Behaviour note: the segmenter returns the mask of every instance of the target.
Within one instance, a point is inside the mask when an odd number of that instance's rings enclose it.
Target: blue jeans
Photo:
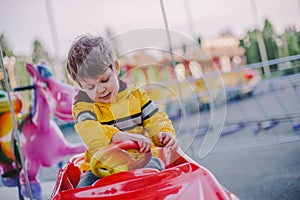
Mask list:
[[[99,177],[95,176],[90,169],[81,179],[78,184],[76,188],[79,188],[92,185],[92,184],[98,180],[99,180]],[[151,158],[151,159],[148,164],[145,165],[144,168],[151,168],[158,169],[160,171],[164,168],[161,166],[161,162],[156,158]]]

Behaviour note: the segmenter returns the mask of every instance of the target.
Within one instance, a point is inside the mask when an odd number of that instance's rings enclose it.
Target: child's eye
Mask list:
[[[103,83],[108,82],[110,78],[109,76],[108,78],[101,81]]]
[[[95,87],[95,85],[91,85],[93,86],[88,86],[87,89],[89,90],[93,90]]]

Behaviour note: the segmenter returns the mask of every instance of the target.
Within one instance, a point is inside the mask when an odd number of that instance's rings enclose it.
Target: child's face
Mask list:
[[[102,75],[97,79],[85,79],[85,81],[81,83],[82,87],[90,98],[94,101],[97,102],[106,103],[110,103],[114,98],[118,92],[119,90],[119,85],[118,76],[120,71],[118,65],[117,67],[112,69],[113,68],[108,67]]]

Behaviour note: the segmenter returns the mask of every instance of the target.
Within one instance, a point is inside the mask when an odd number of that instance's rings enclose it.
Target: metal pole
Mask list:
[[[193,20],[194,22],[192,12],[190,4],[190,0],[183,0],[184,7],[186,16],[187,22],[191,36],[194,38],[192,39],[196,39],[195,30]]]
[[[169,50],[171,55],[172,65],[175,71],[175,58],[174,58],[172,46],[170,33],[167,20],[164,6],[163,1],[164,0],[160,0],[161,7],[164,21],[165,26],[168,40],[169,46]],[[175,73],[175,77],[179,93],[179,96],[180,100],[183,104],[184,105],[182,110],[183,118],[186,119],[186,112],[183,97],[181,86],[178,79],[177,74],[178,73]]]
[[[297,1],[297,2],[299,14],[300,14],[300,0]]]
[[[60,48],[58,40],[57,31],[53,14],[53,11],[51,1],[47,0],[45,0],[46,7],[48,19],[49,22],[52,39],[53,44],[55,53],[54,54],[54,65],[52,68],[56,73],[55,75],[59,80],[64,81],[65,79],[64,75],[63,68],[59,66],[60,58],[59,59],[60,53]]]
[[[8,97],[10,109],[10,111],[12,115],[13,124],[12,141],[16,138],[17,145],[19,148],[21,147],[20,142],[19,134],[17,125],[17,121],[15,116],[11,98],[10,94],[10,90],[8,81],[8,77],[4,66],[3,58],[2,47],[0,43],[0,56],[1,64],[3,72],[5,82],[6,92],[8,93]],[[26,184],[27,191],[31,200],[33,198],[32,195],[29,180],[27,172],[25,165],[23,154],[22,150],[19,151],[20,156],[20,160],[24,173],[25,180]],[[15,152],[14,145],[12,145],[13,151],[14,152]]]
[[[257,11],[255,0],[251,0],[251,5],[255,21],[256,26],[258,26],[257,31],[257,38],[259,49],[260,54],[263,65],[265,76],[268,80],[271,76],[270,70],[267,60],[268,62],[268,59],[265,44],[262,35],[261,31],[259,29],[259,23]]]

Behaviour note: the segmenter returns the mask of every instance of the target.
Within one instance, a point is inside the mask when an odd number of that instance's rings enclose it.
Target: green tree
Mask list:
[[[34,46],[33,52],[32,53],[32,57],[33,63],[39,63],[41,60],[44,61],[51,63],[52,61],[52,60],[49,55],[48,53],[40,41],[36,40],[35,40],[33,44]]]
[[[5,35],[3,34],[1,34],[0,39],[0,43],[3,51],[3,55],[4,57],[7,56],[9,57],[14,55],[13,52],[8,43]]]
[[[289,27],[287,28],[282,36],[282,40],[283,38],[286,42],[288,53],[291,57],[291,55],[295,55],[300,54],[300,49],[297,36],[297,31],[294,25],[293,27]]]
[[[300,32],[297,31],[294,25],[290,27],[289,26],[281,36],[282,46],[283,50],[287,57],[288,56],[296,55],[300,54]],[[292,60],[293,72],[300,72],[300,61],[298,60],[294,60],[293,62]]]
[[[300,47],[300,31],[297,31],[296,34],[298,46]]]
[[[257,31],[256,29],[252,31],[248,31],[248,32],[244,38],[240,41],[241,46],[243,46],[244,47],[246,51],[245,53],[247,60],[247,64],[255,63],[260,62],[261,62],[261,58],[260,56],[258,44],[257,39]]]
[[[3,57],[8,56],[8,57],[13,56],[13,52],[9,45],[9,43],[8,43],[5,35],[3,34],[1,34],[0,38],[0,42],[2,49]],[[5,90],[6,90],[5,84],[4,77],[2,69],[2,66],[0,69],[0,89]]]
[[[277,44],[276,43],[276,38],[278,37],[274,31],[273,27],[269,20],[267,19],[266,18],[262,34],[265,45],[268,59],[269,60],[275,59],[279,57],[278,48]],[[277,71],[278,69],[277,65],[273,65],[269,67],[272,73],[272,71]]]

